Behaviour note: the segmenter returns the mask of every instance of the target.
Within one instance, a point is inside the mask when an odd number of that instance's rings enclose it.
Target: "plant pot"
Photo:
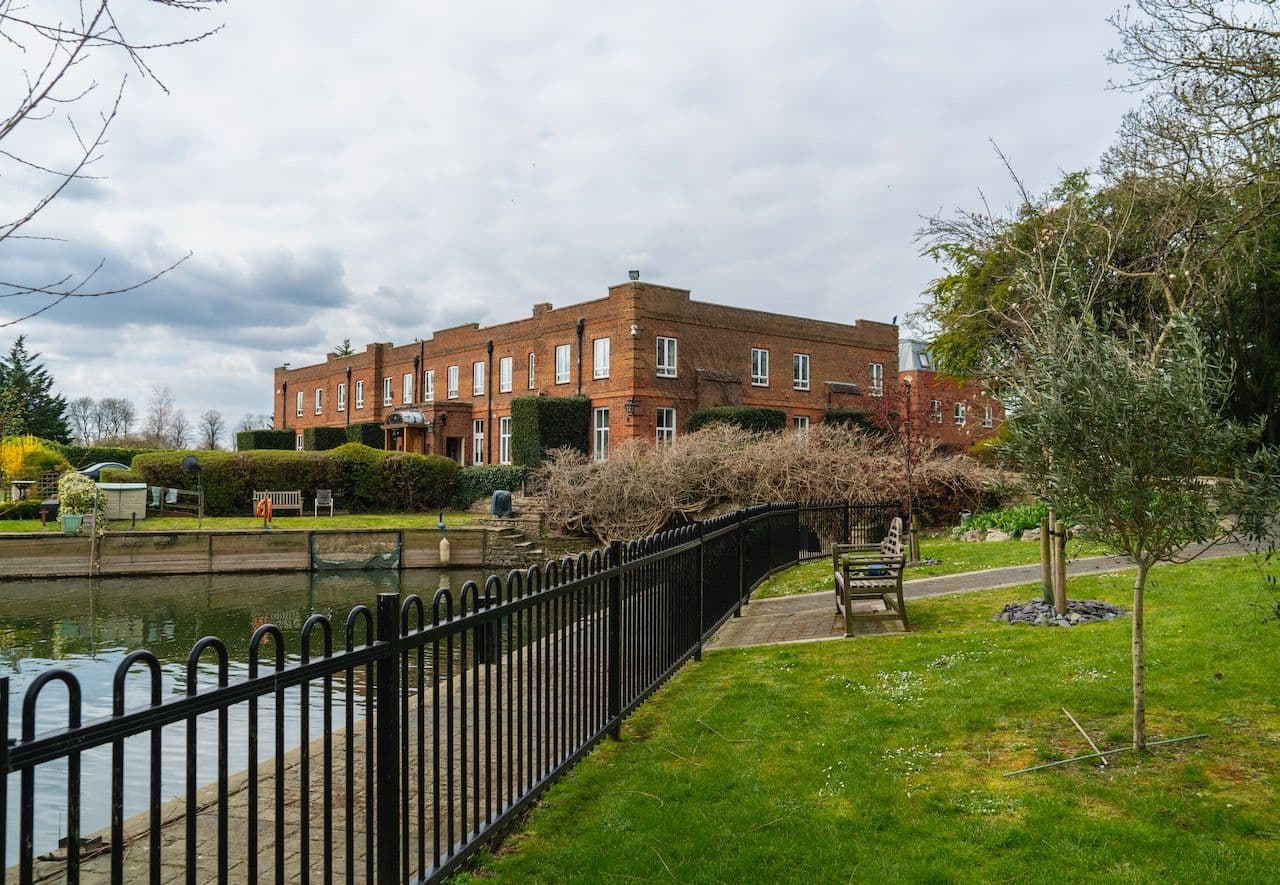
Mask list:
[[[64,534],[78,534],[81,530],[84,517],[80,514],[63,514],[61,518]]]

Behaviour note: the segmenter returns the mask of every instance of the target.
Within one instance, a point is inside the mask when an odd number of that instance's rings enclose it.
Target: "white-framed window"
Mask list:
[[[677,414],[675,408],[665,407],[658,407],[656,411],[656,439],[659,444],[673,442],[676,437],[676,428]]]
[[[402,377],[402,404],[407,405],[413,403],[413,393],[414,375],[411,373],[405,373]]]
[[[473,363],[473,395],[479,396],[484,394],[485,388],[485,363],[482,361]]]
[[[994,411],[992,406],[988,405],[983,407],[983,415],[982,426],[985,428],[992,428],[994,425]]]
[[[472,464],[478,465],[484,463],[484,419],[477,419],[473,421],[473,443]]]
[[[499,392],[508,393],[512,391],[513,377],[513,358],[509,356],[500,358],[500,383]]]
[[[534,352],[529,352],[527,357],[528,369],[528,389],[535,389],[536,365],[536,358]]]
[[[810,355],[803,353],[795,353],[793,356],[793,383],[794,389],[806,391],[810,389]]]
[[[499,463],[504,465],[511,464],[511,418],[508,416],[499,417]]]
[[[296,393],[296,417],[302,417],[304,413],[304,394],[301,390]]]
[[[769,350],[760,348],[751,348],[751,385],[767,387],[769,383]]]
[[[316,388],[314,392],[314,413],[319,416],[323,411],[323,388]]]
[[[459,389],[459,367],[455,365],[447,368],[447,399],[458,399]]]
[[[880,363],[871,363],[869,367],[870,371],[870,395],[878,397],[883,396],[883,376],[884,366]]]
[[[964,426],[966,422],[966,404],[963,402],[956,402],[954,405],[954,423],[958,426]]]
[[[341,412],[346,410],[346,382],[340,382],[337,386],[336,410]]]
[[[657,377],[677,378],[677,354],[678,342],[676,338],[660,336],[657,339],[657,348],[656,371]]]
[[[930,402],[930,419],[933,424],[943,424],[942,406],[941,401],[933,398]]]
[[[556,346],[555,355],[556,365],[555,384],[569,384],[570,378],[571,346],[567,344]]]
[[[810,426],[810,420],[808,416],[801,415],[793,416],[793,429],[803,433],[807,433]]]
[[[424,401],[429,402],[434,401],[435,396],[434,391],[434,370],[426,370],[423,374],[423,379]]]
[[[364,393],[365,383],[362,379],[355,382],[355,409],[364,409]]]
[[[608,455],[610,431],[609,414],[609,408],[595,408],[594,413],[594,437],[593,456],[595,460],[600,461],[607,460]]]
[[[383,406],[390,406],[394,404],[393,389],[393,377],[385,377],[383,380]]]
[[[593,379],[599,379],[608,378],[610,374],[610,353],[611,339],[606,337],[593,340]]]
[[[304,447],[304,436],[302,432],[297,432],[295,438],[295,449],[298,451],[302,451]]]

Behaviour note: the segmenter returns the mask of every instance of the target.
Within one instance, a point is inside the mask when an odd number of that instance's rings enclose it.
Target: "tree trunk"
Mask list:
[[[1044,602],[1050,605],[1054,604],[1053,581],[1050,548],[1050,524],[1048,518],[1042,518],[1040,522],[1040,546],[1042,589],[1042,597]]]
[[[1135,751],[1145,751],[1147,742],[1145,724],[1145,658],[1143,632],[1143,614],[1144,592],[1147,574],[1150,566],[1140,560],[1134,588],[1132,619],[1132,661],[1133,683],[1133,730]]]

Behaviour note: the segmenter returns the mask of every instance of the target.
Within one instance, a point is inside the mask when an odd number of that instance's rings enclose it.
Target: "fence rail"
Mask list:
[[[49,670],[34,678],[22,700],[18,739],[10,740],[9,680],[0,679],[0,880],[27,883],[50,877],[75,883],[89,864],[95,880],[167,882],[175,867],[185,868],[186,882],[218,881],[434,881],[445,876],[607,734],[617,736],[624,718],[691,658],[700,659],[704,641],[748,602],[751,591],[773,571],[826,554],[837,539],[879,540],[899,506],[883,505],[763,505],[565,560],[436,591],[432,600],[379,593],[375,609],[357,605],[340,626],[316,614],[301,627],[299,653],[290,661],[282,631],[270,623],[255,631],[249,645],[247,678],[229,681],[227,646],[214,636],[196,642],[187,660],[184,694],[164,698],[160,660],[148,650],[133,651],[119,665],[113,678],[112,715],[82,724],[81,686],[69,670]],[[94,838],[83,839],[81,756],[92,751],[111,753],[110,820]],[[184,730],[185,795],[162,807],[165,735]],[[65,689],[66,727],[36,735],[37,705],[52,682]],[[65,783],[65,813],[35,818],[36,773]],[[245,771],[231,777],[229,709],[246,705]],[[17,868],[9,869],[9,775],[19,780]],[[296,707],[296,749],[289,742],[287,693]],[[217,770],[213,782],[200,789],[201,761]],[[126,688],[147,702],[126,711]],[[126,798],[146,809],[126,820]]]

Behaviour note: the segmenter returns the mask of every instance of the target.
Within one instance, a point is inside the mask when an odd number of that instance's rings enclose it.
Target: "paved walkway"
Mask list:
[[[708,645],[708,649],[742,647],[843,638],[845,627],[844,617],[836,611],[834,589],[827,592],[817,592],[755,601],[744,607],[741,618],[730,619]],[[972,592],[1040,582],[1041,566],[1037,563],[904,581],[904,595],[908,600],[954,593]],[[1067,568],[1068,578],[1121,571],[1134,567],[1132,561],[1122,556],[1103,556],[1069,560]],[[904,632],[896,621],[856,621],[859,636]],[[1201,553],[1202,558],[1240,555],[1246,552],[1239,544],[1219,544]],[[880,608],[875,602],[864,605]]]

